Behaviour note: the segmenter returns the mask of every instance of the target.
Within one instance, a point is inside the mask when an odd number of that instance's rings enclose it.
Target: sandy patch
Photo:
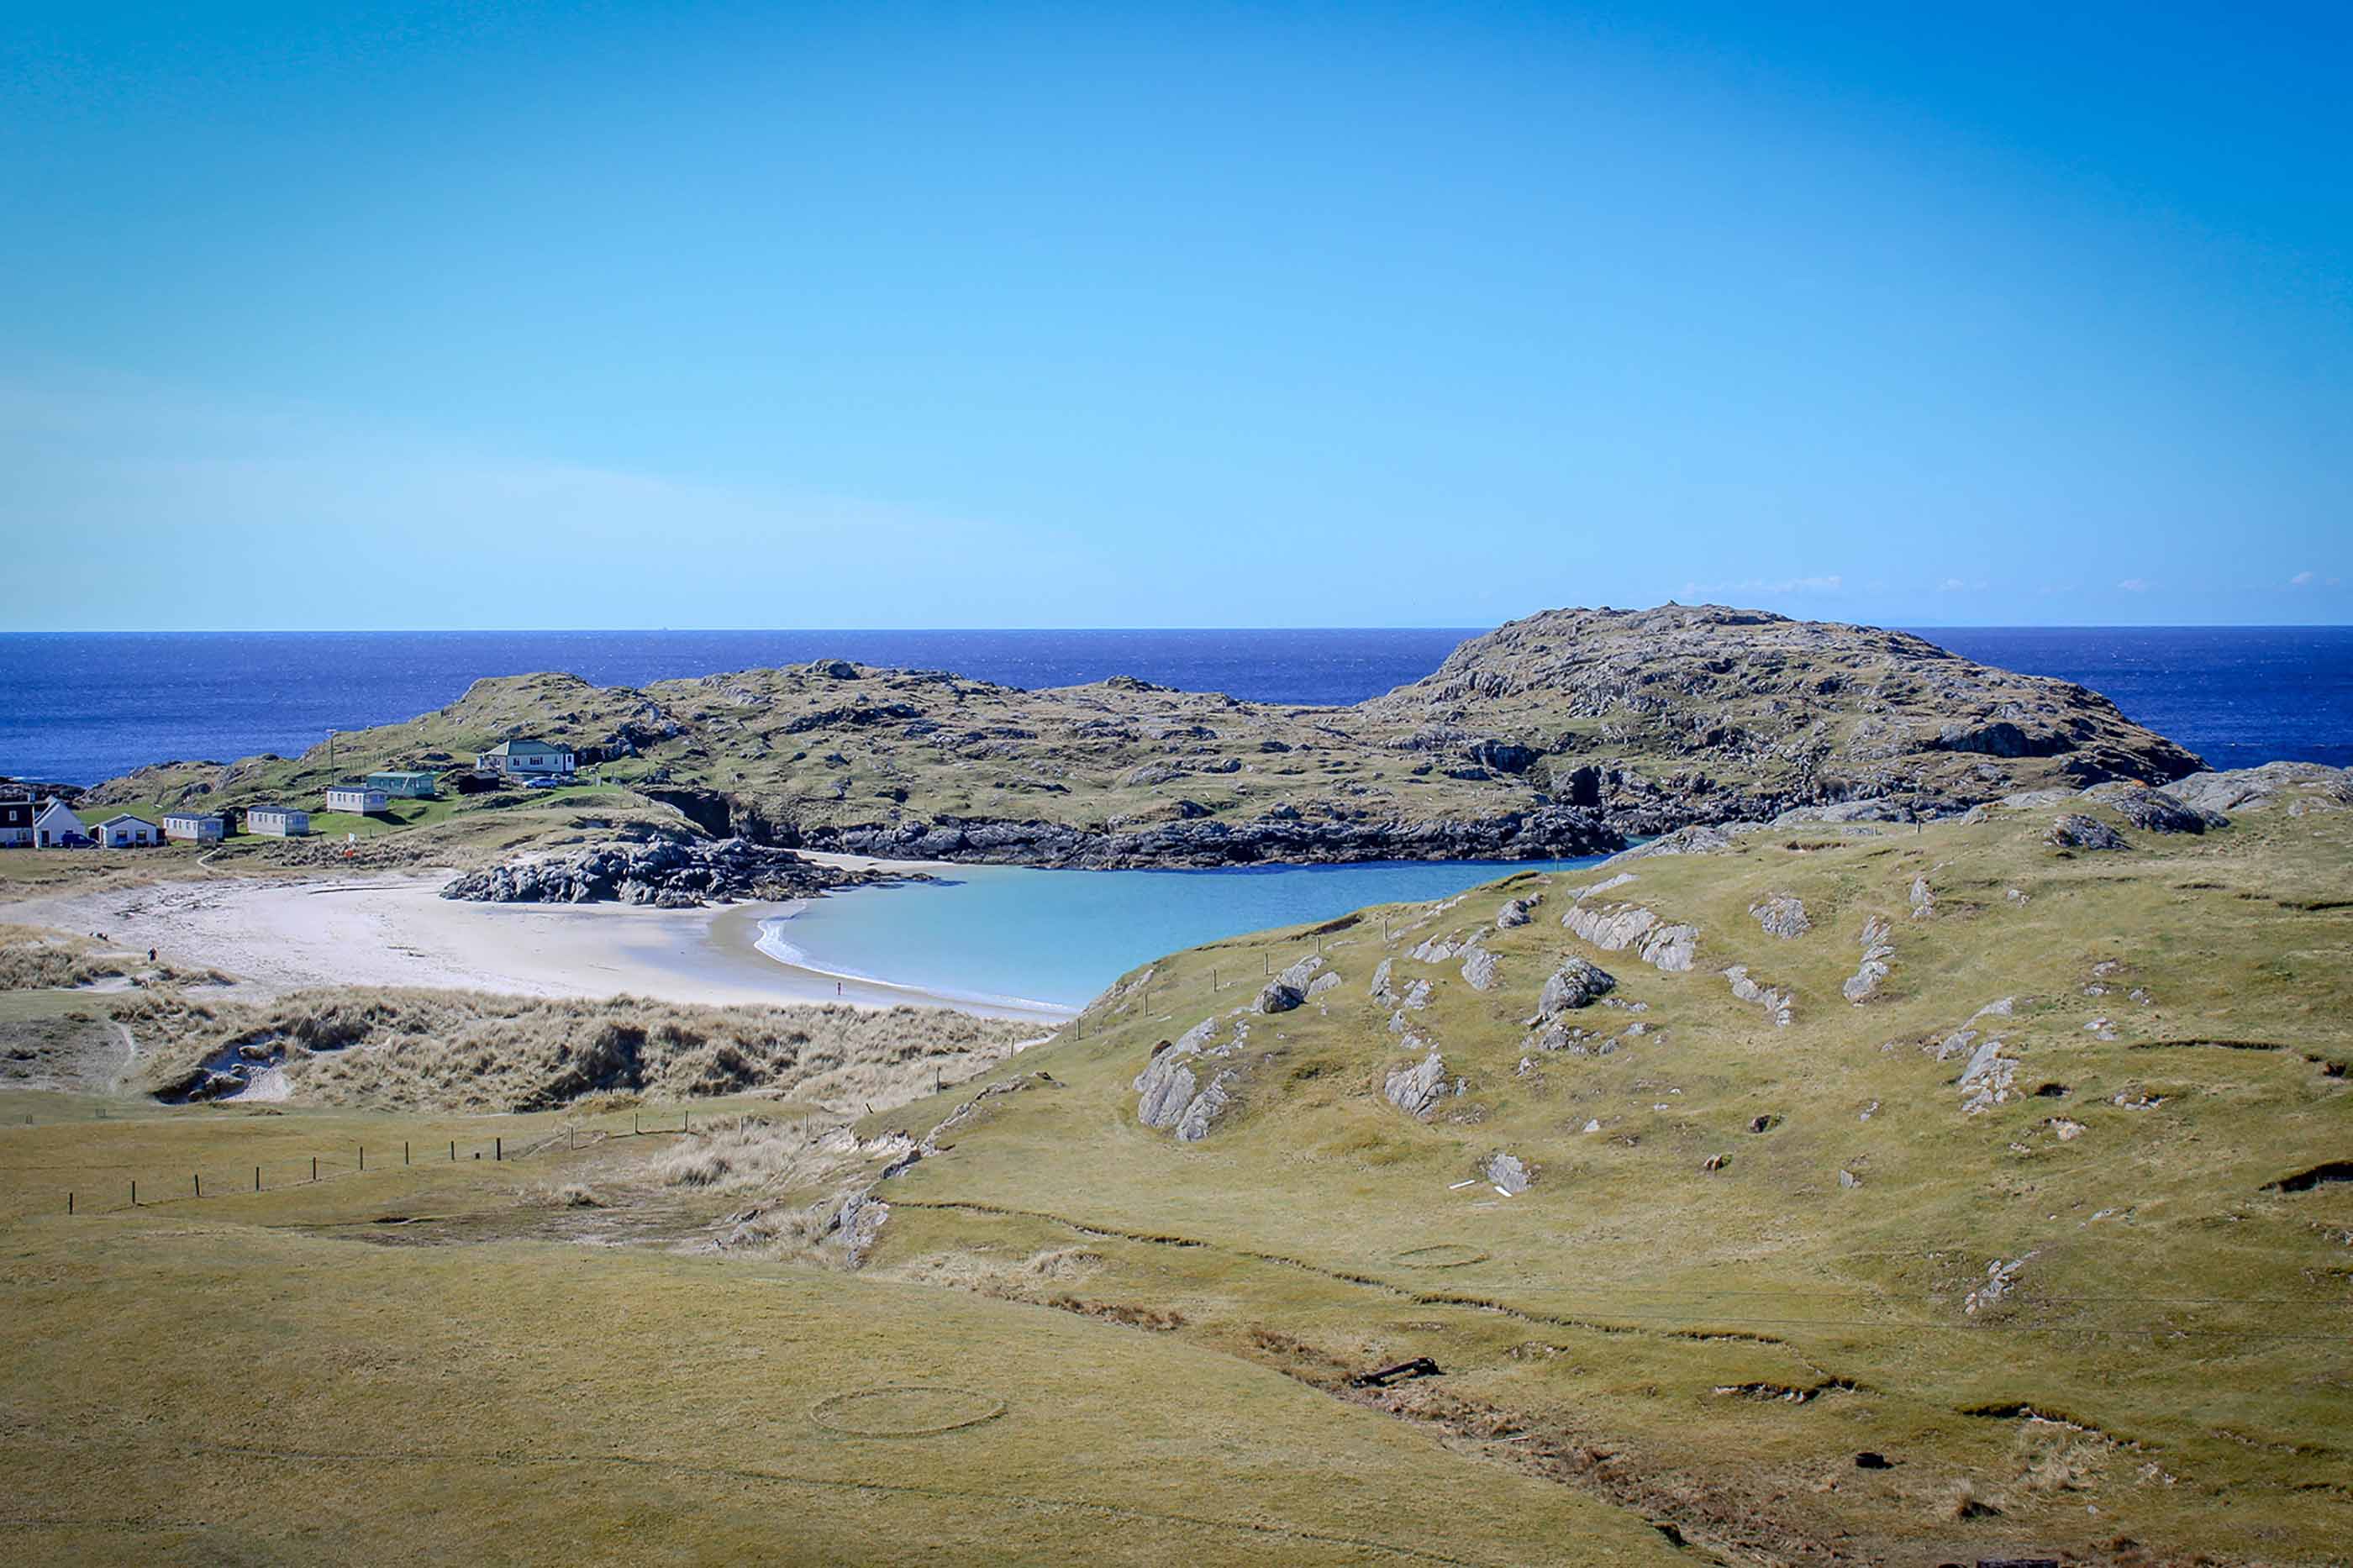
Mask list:
[[[776,961],[754,950],[760,919],[786,906],[755,903],[675,911],[612,905],[508,905],[458,902],[437,897],[447,873],[268,881],[227,879],[165,883],[26,900],[0,910],[0,919],[72,931],[103,930],[111,940],[183,965],[221,969],[268,993],[332,984],[475,989],[509,994],[598,998],[625,994],[687,1004],[729,1005],[838,1001],[865,1006],[928,1004],[1022,1016],[1021,1010],[982,1007],[912,987],[830,976]]]

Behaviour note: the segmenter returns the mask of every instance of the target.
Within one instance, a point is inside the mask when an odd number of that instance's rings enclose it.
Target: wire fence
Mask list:
[[[99,1167],[86,1164],[59,1167],[79,1173],[108,1170],[108,1177],[65,1187],[61,1205],[69,1215],[91,1215],[286,1190],[440,1165],[523,1163],[623,1138],[692,1136],[694,1111],[686,1107],[676,1113],[631,1111],[628,1125],[574,1122],[522,1137],[495,1132],[485,1138],[411,1138],[343,1143],[326,1152],[275,1153],[252,1164],[226,1165],[217,1155],[184,1173],[164,1168],[160,1162],[132,1173],[127,1166]]]

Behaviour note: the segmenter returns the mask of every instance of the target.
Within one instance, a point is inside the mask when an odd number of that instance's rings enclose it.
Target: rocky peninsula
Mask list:
[[[354,768],[448,768],[502,738],[533,734],[572,744],[630,810],[597,825],[668,826],[715,840],[938,860],[1098,868],[1430,858],[1535,858],[1619,849],[1631,837],[1869,801],[1912,817],[1941,816],[2033,789],[2077,790],[2112,781],[2158,786],[2200,771],[2201,761],[2082,686],[1978,665],[1909,634],[1715,606],[1667,605],[1649,610],[1565,609],[1533,616],[1463,643],[1430,676],[1352,707],[1302,707],[1172,689],[1129,678],[1042,691],[837,660],[623,688],[550,673],[483,679],[445,710],[343,737],[299,758],[165,764],[100,786],[92,802],[223,805],[304,794]],[[545,844],[582,841],[577,824],[556,823]]]

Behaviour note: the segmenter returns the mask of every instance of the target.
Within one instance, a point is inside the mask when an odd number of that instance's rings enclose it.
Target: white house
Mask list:
[[[54,797],[43,803],[33,822],[34,844],[38,847],[58,847],[78,840],[89,840],[93,837],[76,813],[60,800]]]
[[[153,845],[161,842],[161,832],[154,824],[132,814],[120,814],[88,830],[99,844],[105,847],[115,848]]]
[[[166,813],[163,818],[163,833],[167,839],[207,843],[218,842],[227,836],[226,819],[220,815],[188,812]]]
[[[347,782],[329,786],[325,793],[325,809],[329,811],[368,815],[385,812],[388,805],[388,798],[385,791],[364,783]]]
[[[248,834],[285,837],[304,837],[310,834],[309,814],[304,810],[277,805],[255,805],[246,811],[246,826]]]
[[[527,738],[516,738],[477,755],[477,770],[520,777],[569,777],[575,770],[575,754],[570,747]]]

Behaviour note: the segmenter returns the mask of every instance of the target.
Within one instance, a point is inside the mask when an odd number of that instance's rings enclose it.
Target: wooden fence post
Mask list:
[[[494,1138],[494,1161],[502,1161],[502,1137]]]
[[[365,1167],[364,1144],[358,1145],[358,1167],[361,1172],[364,1173]]]
[[[313,1183],[318,1179],[317,1173],[317,1157],[313,1155],[311,1159],[311,1179]]]
[[[75,1194],[69,1189],[69,1215],[72,1215],[75,1211]]]
[[[201,1198],[201,1178],[200,1173],[192,1173],[192,1181],[195,1197]]]
[[[255,1168],[255,1190],[258,1194],[262,1190],[261,1176],[261,1167],[258,1164]]]

